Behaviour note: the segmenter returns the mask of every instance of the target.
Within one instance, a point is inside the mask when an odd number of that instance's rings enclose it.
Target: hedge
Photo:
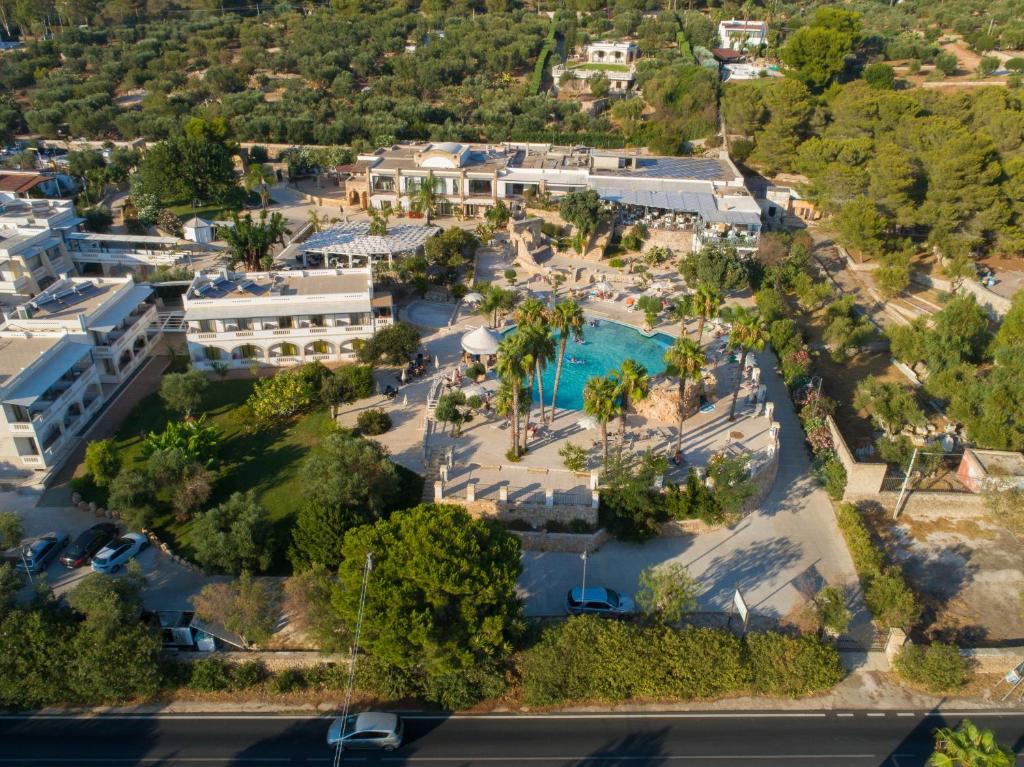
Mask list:
[[[552,20],[542,48],[538,56],[536,64],[530,82],[530,93],[536,95],[540,93],[548,60],[555,50],[557,29],[555,21]]]
[[[936,643],[926,646],[922,646],[911,644],[905,645],[895,659],[894,666],[898,674],[905,680],[922,687],[935,694],[941,694],[960,690],[968,681],[971,673],[967,659],[961,656],[957,647],[949,644]]]
[[[866,605],[877,623],[886,628],[907,628],[915,622],[921,613],[921,606],[898,566],[885,566],[884,554],[874,541],[863,522],[861,514],[852,503],[844,503],[839,506],[836,512],[838,525],[843,533],[849,550],[860,579]]]
[[[525,702],[536,707],[581,702],[617,703],[632,700],[691,700],[754,692],[776,695],[797,696],[828,689],[844,676],[836,650],[811,636],[792,638],[776,633],[753,633],[742,639],[725,630],[689,627],[677,629],[661,626],[645,626],[583,615],[549,626],[536,644],[522,655],[520,666]]]

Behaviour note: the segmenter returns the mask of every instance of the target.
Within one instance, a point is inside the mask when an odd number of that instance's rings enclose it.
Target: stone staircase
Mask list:
[[[432,503],[434,499],[434,483],[440,479],[440,469],[445,461],[445,450],[435,447],[428,449],[424,462],[424,468],[423,475],[424,479],[422,500],[426,503]]]

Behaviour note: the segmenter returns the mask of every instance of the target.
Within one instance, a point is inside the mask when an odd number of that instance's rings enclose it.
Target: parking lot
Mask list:
[[[191,609],[190,598],[199,592],[204,584],[216,579],[203,578],[175,563],[158,549],[150,546],[136,558],[147,581],[143,598],[145,608],[153,610],[178,610]],[[37,497],[27,494],[0,493],[0,508],[18,512],[21,517],[26,538],[30,538],[50,532],[66,532],[70,541],[91,526],[105,520],[97,518],[92,514],[68,507],[31,507]],[[75,587],[92,570],[87,566],[71,570],[63,566],[55,556],[47,567],[45,573],[48,582],[58,597]],[[26,577],[25,586],[26,594],[30,591],[31,585]],[[122,532],[126,532],[124,526],[120,525]]]

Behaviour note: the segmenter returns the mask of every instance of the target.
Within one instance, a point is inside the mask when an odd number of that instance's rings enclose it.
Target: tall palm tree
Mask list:
[[[432,216],[436,211],[439,198],[434,188],[434,177],[432,172],[429,172],[427,178],[422,181],[411,197],[412,209],[425,215],[426,225],[430,224]]]
[[[608,455],[608,423],[620,414],[619,388],[616,381],[608,376],[590,377],[584,388],[583,395],[584,412],[593,417],[599,423],[603,448],[603,466],[607,467]]]
[[[769,337],[767,327],[763,319],[756,310],[749,310],[744,307],[737,307],[729,312],[729,319],[732,325],[728,343],[730,348],[740,350],[739,371],[739,379],[736,384],[731,403],[729,421],[735,421],[735,409],[747,355],[749,351],[754,350],[758,351],[763,350]]]
[[[629,412],[634,404],[641,401],[647,397],[650,391],[650,377],[646,368],[641,364],[631,359],[625,359],[618,370],[612,374],[617,382],[621,404],[620,423],[620,441],[624,439],[626,422]]]
[[[254,162],[247,167],[243,179],[243,186],[248,192],[258,191],[260,197],[262,210],[266,210],[268,206],[269,196],[269,185],[273,183],[276,178],[274,172],[267,166],[261,163]]]
[[[681,326],[685,325],[686,320],[692,317],[698,317],[698,343],[702,343],[705,325],[707,320],[718,316],[723,299],[719,291],[715,288],[706,284],[701,284],[694,293],[679,297],[674,303],[672,311],[673,316],[680,322]]]
[[[308,212],[307,219],[314,233],[318,233],[322,231],[323,225],[326,221],[326,217],[321,217],[319,213],[315,207],[311,207]]]
[[[550,319],[552,327],[560,336],[559,346],[551,403],[550,420],[554,421],[557,396],[567,343],[570,335],[582,340],[585,323],[583,312],[578,303],[571,299],[556,304],[551,312]]]
[[[511,438],[511,451],[514,458],[518,458],[521,454],[519,447],[519,414],[521,410],[520,400],[523,383],[526,378],[534,368],[533,358],[527,353],[521,336],[516,332],[502,341],[499,345],[496,367],[497,374],[504,384],[512,388]]]
[[[981,730],[968,719],[964,719],[955,730],[947,727],[939,728],[935,734],[935,750],[928,762],[929,767],[1012,767],[1015,761],[1013,751],[998,744],[991,730]]]
[[[510,311],[515,305],[519,295],[514,291],[505,289],[495,284],[491,284],[482,289],[483,300],[480,304],[477,311],[485,316],[491,316],[491,327],[497,327],[497,319],[499,312]]]
[[[538,318],[528,324],[522,324],[518,325],[517,333],[523,333],[527,352],[533,357],[535,368],[530,377],[530,384],[531,404],[534,381],[537,382],[538,393],[541,410],[541,418],[542,422],[546,421],[543,382],[543,374],[549,362],[555,358],[555,344],[545,317],[542,313]]]
[[[692,386],[696,385],[701,379],[702,368],[706,363],[706,356],[701,346],[690,338],[683,336],[677,339],[673,346],[666,350],[663,359],[667,366],[669,374],[677,376],[679,380],[679,392],[680,400],[678,414],[676,454],[680,453],[682,448],[682,436],[687,406],[692,396]]]

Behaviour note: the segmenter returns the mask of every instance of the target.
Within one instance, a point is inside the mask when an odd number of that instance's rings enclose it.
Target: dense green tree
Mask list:
[[[874,63],[865,67],[862,73],[863,79],[873,88],[880,90],[892,90],[895,84],[895,70],[889,65],[882,63]]]
[[[559,206],[559,212],[563,220],[571,224],[587,235],[595,230],[602,214],[601,200],[596,191],[592,190],[569,192],[562,197]]]
[[[822,90],[834,80],[844,71],[847,57],[853,52],[850,38],[841,32],[823,27],[812,26],[800,28],[789,37],[780,54],[783,61],[792,71],[793,75],[813,90]]]
[[[361,361],[371,365],[376,364],[382,360],[387,364],[398,365],[404,364],[410,361],[419,348],[421,336],[419,330],[413,325],[402,322],[397,322],[378,331],[359,349],[359,357]]]
[[[271,248],[275,243],[283,242],[283,237],[290,232],[281,213],[277,212],[269,213],[265,209],[260,211],[259,219],[254,221],[250,212],[240,217],[236,214],[232,214],[232,225],[219,228],[219,236],[227,242],[229,250],[228,262],[231,269],[240,264],[245,271],[268,271],[272,264]]]
[[[237,183],[232,158],[232,150],[221,140],[210,140],[204,136],[193,137],[182,135],[160,142],[149,148],[139,167],[140,189],[156,195],[160,200],[179,200],[187,202],[225,202]]]
[[[443,690],[452,686],[453,677],[503,662],[524,627],[515,584],[521,569],[519,541],[496,522],[473,519],[461,507],[424,505],[394,514],[391,518],[351,530],[346,536],[334,605],[344,623],[355,626],[367,554],[373,557],[372,569],[368,575],[362,629],[362,645],[371,656],[413,678],[429,696],[444,700]]]
[[[187,417],[191,415],[200,405],[203,394],[209,386],[208,380],[198,370],[191,370],[184,373],[168,373],[162,378],[160,386],[160,396],[168,407]]]
[[[307,501],[300,507],[292,533],[292,543],[288,554],[295,571],[307,570],[317,566],[323,566],[334,570],[340,564],[342,545],[345,533],[350,522],[346,510],[339,506],[328,506],[312,501]]]
[[[390,460],[386,449],[376,442],[342,431],[330,433],[305,459],[299,470],[306,502],[341,512],[344,530],[358,525],[370,523],[384,516],[390,509],[400,490],[397,470]]]
[[[680,264],[679,271],[691,289],[697,290],[702,285],[725,294],[745,287],[749,281],[747,264],[733,246],[718,246],[709,244],[687,256]]]
[[[677,624],[685,614],[693,611],[697,605],[698,584],[684,565],[671,563],[662,566],[649,568],[640,573],[640,589],[636,595],[637,606],[648,616],[660,622],[670,625]]]
[[[234,493],[227,501],[199,515],[193,526],[195,560],[207,570],[238,575],[242,570],[263,571],[270,567],[273,555],[273,528],[266,511],[256,500],[254,493]]]
[[[897,383],[891,382],[882,382],[873,377],[868,377],[859,384],[853,401],[854,407],[860,410],[869,410],[872,421],[886,433],[887,437],[891,439],[907,425],[920,426],[924,424],[924,415],[917,403],[912,392]]]
[[[722,112],[729,132],[752,136],[762,125],[768,116],[762,95],[760,84],[755,82],[739,82],[735,84],[729,84],[723,89],[722,102]]]
[[[228,583],[221,582],[207,584],[193,600],[196,613],[202,620],[217,623],[238,634],[248,643],[260,645],[270,639],[281,618],[281,590],[275,579],[253,577],[247,570],[243,570],[237,579]]]

